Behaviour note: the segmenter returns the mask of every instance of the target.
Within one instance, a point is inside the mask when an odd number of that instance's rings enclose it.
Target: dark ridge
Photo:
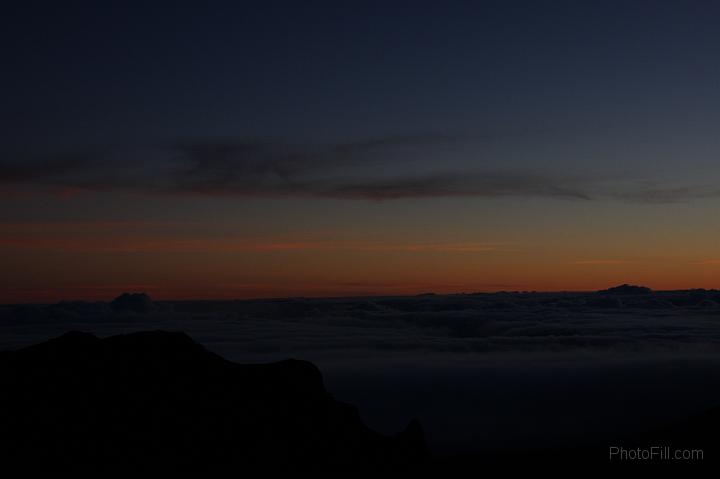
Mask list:
[[[648,287],[633,285],[625,284],[621,284],[623,285],[612,287],[598,292],[602,294],[617,295],[641,295],[652,294],[653,291]]]
[[[420,423],[414,421],[396,437],[382,436],[363,425],[356,407],[336,401],[325,389],[320,371],[308,361],[288,360],[270,364],[244,365],[233,363],[204,349],[185,334],[157,331],[136,333],[100,339],[88,333],[73,332],[23,350],[0,352],[0,375],[3,384],[0,399],[0,458],[4,466],[47,467],[55,471],[134,471],[151,470],[173,472],[230,470],[240,475],[249,470],[311,471],[316,470],[406,470],[420,467],[428,455]]]

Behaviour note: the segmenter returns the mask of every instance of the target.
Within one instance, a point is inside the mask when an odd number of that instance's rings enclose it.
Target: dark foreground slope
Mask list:
[[[405,469],[418,467],[427,455],[420,426],[415,421],[396,437],[381,436],[364,426],[355,407],[335,401],[324,388],[320,371],[311,363],[294,360],[258,365],[242,365],[229,362],[200,346],[182,333],[157,332],[136,333],[100,339],[90,334],[72,333],[25,349],[0,353],[0,377],[2,381],[0,400],[0,457],[4,466],[45,467],[55,470],[70,469],[157,469],[161,471],[279,469],[291,470],[353,469]]]

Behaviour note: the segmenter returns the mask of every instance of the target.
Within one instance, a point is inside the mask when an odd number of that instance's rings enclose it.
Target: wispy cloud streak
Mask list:
[[[614,259],[588,259],[586,260],[582,260],[574,261],[573,264],[578,265],[600,265],[598,266],[607,265],[618,265],[625,264],[629,261],[624,260]]]
[[[415,159],[427,149],[453,142],[449,136],[425,136],[393,137],[357,142],[350,142],[315,148],[264,141],[180,144],[162,148],[98,151],[40,157],[8,157],[0,162],[0,190],[6,193],[34,189],[53,192],[60,196],[70,196],[89,191],[129,191],[149,193],[265,197],[311,197],[364,200],[387,200],[411,198],[532,196],[589,199],[578,178],[511,170],[420,168]]]
[[[0,162],[0,196],[39,191],[54,193],[60,197],[68,197],[92,191],[118,191],[154,194],[254,197],[300,197],[379,201],[415,198],[466,197],[492,198],[503,197],[536,197],[584,200],[604,199],[644,203],[666,203],[720,197],[720,189],[708,186],[665,183],[648,183],[647,178],[629,182],[625,177],[615,184],[608,178],[540,170],[490,167],[495,162],[479,161],[483,153],[478,149],[478,158],[468,158],[464,167],[445,165],[442,155],[462,140],[445,135],[398,136],[312,147],[265,140],[184,143],[154,148],[127,148],[33,157],[19,157],[6,154]],[[429,153],[435,156],[431,166],[418,160]]]
[[[244,252],[261,253],[301,251],[306,250],[333,251],[399,252],[416,253],[482,253],[515,251],[503,243],[492,243],[474,242],[454,243],[436,242],[430,243],[379,241],[352,241],[334,240],[318,241],[286,240],[248,240],[240,238],[196,238],[182,239],[167,237],[137,236],[108,236],[87,238],[83,237],[53,237],[0,237],[0,247],[22,250],[93,252],[133,252],[178,253],[206,252],[221,253]]]

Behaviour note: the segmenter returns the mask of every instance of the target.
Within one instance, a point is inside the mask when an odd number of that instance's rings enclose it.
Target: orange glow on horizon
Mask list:
[[[0,262],[4,268],[0,280],[0,303],[53,302],[65,299],[108,300],[124,292],[145,292],[159,300],[192,299],[246,299],[250,298],[399,295],[516,291],[593,291],[624,283],[642,284],[657,290],[720,288],[720,260],[711,234],[679,229],[661,236],[653,229],[643,232],[602,228],[595,232],[580,225],[576,230],[541,228],[530,222],[483,230],[461,224],[452,228],[427,227],[424,223],[408,221],[396,229],[388,218],[380,224],[341,228],[287,227],[285,216],[272,229],[242,222],[183,220],[12,222],[0,223]]]

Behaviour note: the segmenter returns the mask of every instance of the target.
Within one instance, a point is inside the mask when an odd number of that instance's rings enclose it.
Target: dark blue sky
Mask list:
[[[2,80],[5,96],[2,120],[12,144],[83,147],[91,145],[263,137],[310,140],[344,140],[402,134],[450,133],[474,135],[497,134],[498,127],[517,132],[550,129],[571,134],[619,134],[623,128],[667,128],[682,132],[690,125],[671,123],[665,115],[690,115],[696,120],[716,121],[718,96],[718,8],[707,2],[182,2],[142,4],[94,2],[22,2],[3,11],[4,76]]]

